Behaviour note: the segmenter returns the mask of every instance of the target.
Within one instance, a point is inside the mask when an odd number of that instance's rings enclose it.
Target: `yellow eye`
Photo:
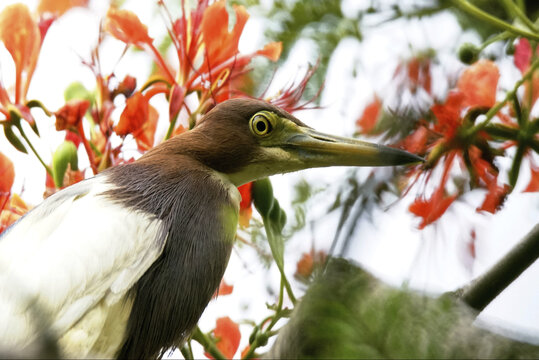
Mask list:
[[[251,130],[255,135],[260,136],[264,136],[269,135],[273,129],[273,127],[271,123],[267,117],[263,114],[258,113],[260,114],[256,114],[251,118],[250,125]]]

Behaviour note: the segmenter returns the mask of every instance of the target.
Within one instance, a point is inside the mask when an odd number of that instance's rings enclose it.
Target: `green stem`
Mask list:
[[[190,344],[190,341],[189,341],[180,348],[180,351],[185,359],[194,359]]]
[[[142,92],[146,90],[152,85],[158,83],[162,83],[166,85],[169,89],[172,85],[167,80],[159,77],[152,77],[145,83],[144,83],[140,90],[140,92]]]
[[[281,282],[283,283],[289,298],[294,305],[295,305],[297,300],[293,293],[291,286],[287,278],[285,273],[284,268],[280,262],[276,262],[279,270],[281,274]],[[266,227],[266,231],[268,236],[274,237],[276,236],[270,225]],[[270,240],[270,244],[277,242],[274,239]],[[265,223],[265,224],[270,222],[267,220],[263,222]],[[280,234],[277,236],[281,236]]]
[[[271,330],[280,318],[278,315],[279,315],[282,310],[283,303],[284,297],[284,283],[285,282],[281,281],[279,297],[276,314],[275,315],[272,319],[271,323],[268,326],[266,330],[267,331]]]
[[[504,5],[509,12],[514,16],[521,20],[524,25],[531,31],[534,32],[538,32],[538,30],[534,23],[530,20],[522,10],[511,0],[503,0]]]
[[[485,12],[477,7],[466,0],[451,0],[452,3],[457,7],[468,14],[481,20],[495,27],[500,29],[509,31],[516,35],[522,36],[534,40],[539,41],[539,35],[537,34],[520,29],[504,21]]]
[[[178,114],[171,119],[170,124],[169,126],[166,134],[164,140],[168,140],[171,136],[174,130],[175,124],[176,124],[179,113],[178,111]]]
[[[532,76],[536,68],[539,67],[539,59],[534,61],[530,67],[519,81],[516,82],[512,90],[507,93],[504,99],[493,106],[486,114],[486,119],[482,122],[467,130],[466,136],[471,136],[481,130],[485,128],[492,119],[503,107],[507,102],[515,96],[518,89],[526,80]]]
[[[216,359],[227,359],[217,347],[214,341],[211,340],[206,334],[202,332],[198,326],[197,326],[192,336],[192,339],[200,343],[208,353],[212,355]]]
[[[481,51],[491,44],[498,41],[505,40],[513,36],[509,31],[505,31],[503,32],[498,34],[488,39],[480,46],[479,50]]]
[[[34,147],[31,142],[26,135],[20,124],[17,127],[21,135],[24,139],[32,151],[39,161],[43,166],[47,172],[51,177],[53,176],[52,171],[49,166],[47,166]]]
[[[279,298],[277,306],[276,313],[271,317],[271,321],[270,323],[263,333],[264,337],[268,338],[277,334],[277,331],[271,331],[272,329],[279,320],[284,317],[282,309],[284,301],[284,283],[282,280],[280,286]],[[254,340],[249,346],[249,350],[243,357],[243,359],[248,359],[253,357],[255,351],[259,346],[260,339],[260,335],[257,335]],[[269,318],[266,318],[260,323],[259,328],[262,329],[263,325]]]

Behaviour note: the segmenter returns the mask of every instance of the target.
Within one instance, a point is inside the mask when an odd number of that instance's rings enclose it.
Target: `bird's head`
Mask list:
[[[333,166],[377,166],[400,165],[423,161],[420,157],[401,150],[354,139],[335,136],[315,131],[287,112],[264,101],[251,99],[232,99],[218,105],[208,112],[193,130],[178,136],[163,144],[164,146],[192,157],[213,169],[224,174],[237,186],[247,182],[274,174],[290,172],[309,168]]]

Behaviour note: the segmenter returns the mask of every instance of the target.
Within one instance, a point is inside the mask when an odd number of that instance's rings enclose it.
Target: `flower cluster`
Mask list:
[[[135,13],[112,6],[107,12],[100,31],[98,42],[89,59],[83,62],[95,76],[95,89],[91,91],[76,81],[65,92],[66,104],[52,112],[40,101],[26,98],[31,79],[38,62],[39,52],[47,31],[57,18],[74,6],[87,6],[86,0],[56,2],[41,0],[38,5],[38,21],[25,5],[17,4],[6,7],[0,15],[0,39],[13,58],[16,71],[15,84],[12,92],[0,82],[0,123],[8,140],[18,151],[27,152],[29,148],[46,169],[46,196],[83,179],[87,174],[96,174],[109,167],[133,161],[133,157],[125,157],[124,146],[126,139],[133,138],[140,152],[146,152],[162,140],[155,137],[158,121],[168,121],[168,130],[162,141],[195,127],[199,118],[216,104],[233,97],[252,95],[241,92],[250,70],[249,64],[252,58],[261,56],[275,62],[281,56],[281,42],[270,42],[261,49],[249,54],[239,53],[238,44],[249,15],[243,6],[231,5],[235,22],[232,27],[225,1],[199,0],[191,10],[182,1],[182,15],[174,20],[161,0],[157,2],[168,17],[167,29],[172,52],[161,49]],[[115,73],[102,73],[100,45],[109,35],[124,43],[127,48],[134,47],[148,53],[155,65],[154,73],[140,86],[132,75],[117,80]],[[22,121],[26,122],[38,136],[39,130],[31,110],[37,107],[55,120],[56,130],[65,133],[65,140],[54,152],[51,165],[45,163],[27,136]],[[292,111],[304,108],[306,104],[299,104],[307,83],[314,71],[313,67],[298,84],[292,84],[278,95],[269,100]],[[248,226],[251,215],[250,183],[240,189],[243,198],[240,221],[242,227]],[[160,112],[150,104],[152,97],[163,95],[168,103],[168,113]],[[81,144],[89,162],[89,169],[78,169],[78,150]],[[123,102],[119,118],[114,115]],[[168,57],[173,52],[175,59]]]
[[[539,74],[534,67],[537,54],[533,52],[528,41],[523,38],[517,43],[514,59],[515,66],[522,72],[523,77],[502,101],[496,101],[500,74],[498,67],[492,60],[478,60],[461,73],[456,84],[448,93],[445,100],[432,104],[426,115],[415,122],[413,128],[397,142],[400,147],[425,157],[425,164],[419,165],[405,174],[410,180],[408,190],[415,184],[422,192],[409,207],[410,212],[422,219],[418,228],[423,228],[439,219],[459,196],[472,189],[481,188],[486,190],[486,195],[476,211],[495,213],[515,186],[523,158],[527,158],[531,169],[531,179],[524,191],[539,191],[539,170],[534,162],[532,153],[538,149],[537,119],[530,119],[531,110],[539,95]],[[419,87],[431,96],[431,80],[429,63],[426,59],[418,60],[414,59],[396,69],[395,79],[411,93],[416,93]],[[381,100],[376,96],[357,121],[358,131],[364,134],[376,134],[388,130],[382,126],[384,114]],[[506,156],[506,150],[512,147],[517,148],[512,167],[508,175],[509,183],[501,182],[496,157]],[[524,96],[520,99],[516,91],[524,83]],[[433,181],[437,181],[435,185],[426,186]]]

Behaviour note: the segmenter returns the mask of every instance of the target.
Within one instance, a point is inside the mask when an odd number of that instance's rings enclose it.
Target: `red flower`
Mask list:
[[[426,92],[430,94],[431,90],[430,60],[428,57],[414,57],[407,63],[407,67],[408,77],[410,81],[410,90],[414,93],[416,92],[418,87],[422,87]]]
[[[241,227],[244,228],[248,227],[252,214],[252,196],[251,192],[252,188],[252,182],[250,182],[245,184],[238,187],[242,199],[240,205],[239,222]]]
[[[530,169],[531,171],[531,178],[529,183],[525,189],[524,192],[535,192],[539,191],[539,167],[537,167],[532,164]]]
[[[427,145],[428,134],[428,130],[425,126],[421,126],[416,129],[413,133],[409,135],[404,139],[402,143],[402,147],[407,151],[416,154],[422,154],[426,151]]]
[[[150,149],[154,146],[155,138],[155,134],[159,117],[159,112],[152,106],[148,104],[148,118],[143,124],[139,131],[134,132],[133,135],[137,143],[138,149],[141,151],[146,151]]]
[[[495,213],[502,205],[505,199],[511,188],[507,183],[502,186],[497,185],[497,177],[488,184],[488,191],[483,203],[476,211],[486,211],[491,213]]]
[[[221,351],[225,358],[232,359],[237,351],[240,342],[241,336],[239,329],[239,325],[233,321],[228,317],[221,317],[216,320],[216,326],[213,332],[214,337],[217,339],[216,344],[217,348]],[[208,358],[212,358],[208,353],[204,353]]]
[[[327,256],[326,251],[321,251],[315,252],[313,248],[309,253],[303,253],[300,259],[296,265],[296,271],[294,275],[298,280],[305,280],[309,278],[313,273],[316,268],[325,263]]]
[[[302,256],[296,265],[296,274],[299,276],[305,277],[306,278],[310,276],[313,270],[314,259],[311,253],[303,253]]]
[[[462,122],[461,116],[461,112],[464,99],[464,95],[458,91],[451,91],[448,96],[444,104],[436,104],[431,107],[431,110],[437,119],[436,123],[434,126],[434,130],[442,134],[446,140],[451,140],[456,134],[458,129]]]
[[[187,130],[184,126],[180,124],[177,128],[173,130],[172,136],[175,136],[183,133],[187,131]]]
[[[201,30],[203,40],[206,47],[207,59],[206,61],[208,66],[214,67],[233,57],[238,54],[238,49],[239,39],[249,16],[244,6],[233,5],[233,9],[235,13],[235,23],[233,28],[229,33],[229,19],[225,1],[218,1],[206,8],[202,19]]]
[[[292,112],[300,110],[307,109],[309,104],[313,102],[319,95],[322,89],[321,87],[316,94],[310,99],[301,103],[302,98],[310,78],[313,76],[319,66],[318,62],[315,66],[310,66],[300,81],[296,82],[291,82],[289,86],[286,87],[278,92],[279,95],[270,99],[270,103],[271,103],[289,112]],[[262,98],[266,95],[263,93],[259,98]]]
[[[174,84],[170,91],[169,100],[169,118],[171,122],[179,113],[183,105],[185,94],[184,88]]]
[[[13,59],[15,66],[15,83],[16,87],[15,92],[15,104],[23,103],[32,76],[36,65],[41,43],[41,36],[39,28],[37,24],[33,19],[28,8],[22,4],[14,4],[4,8],[0,16],[0,39],[4,44]],[[23,82],[23,74],[24,76],[24,85]]]
[[[1,153],[0,154],[0,174],[2,174],[0,178],[0,196],[5,194],[9,194],[13,185],[15,173],[14,172],[14,166],[12,162],[8,157]],[[1,201],[0,204],[1,206]]]
[[[142,49],[144,45],[152,45],[153,39],[148,34],[148,30],[146,25],[142,24],[137,15],[130,11],[126,10],[120,10],[113,7],[110,7],[107,13],[104,28],[115,37],[119,40],[128,44],[132,44]]]
[[[532,73],[531,81],[525,81],[524,86],[525,90],[523,100],[524,98],[524,103],[528,108],[532,108],[535,103],[539,97],[539,73],[538,71],[534,71],[533,75]],[[531,101],[528,105],[528,100],[530,97],[530,90],[531,92]]]
[[[0,211],[0,234],[8,227],[16,221],[29,210],[28,206],[17,194],[13,194],[8,202],[7,199],[1,203]]]
[[[523,73],[527,70],[530,64],[532,56],[532,49],[529,42],[526,38],[520,38],[518,42],[515,46],[514,61],[515,66]]]
[[[495,63],[489,60],[479,60],[465,70],[460,77],[458,81],[457,87],[463,94],[465,98],[462,106],[479,107],[485,107],[490,108],[496,103],[496,92],[498,80],[500,76],[498,68]]]
[[[120,120],[114,129],[117,134],[121,136],[132,134],[137,143],[139,150],[144,151],[149,149],[153,146],[156,127],[157,126],[158,114],[157,110],[150,105],[148,99],[142,93],[138,92],[131,97],[127,99],[125,108],[120,116]]]
[[[441,186],[435,190],[430,199],[418,198],[409,206],[409,211],[423,219],[418,228],[422,229],[440,218],[451,204],[456,199],[457,195],[447,196],[444,193],[444,187]]]
[[[445,186],[449,178],[449,174],[455,158],[459,152],[457,149],[449,152],[445,160],[441,182],[428,200],[424,197],[419,197],[409,206],[409,211],[423,219],[418,228],[422,229],[428,225],[439,219],[453,202],[457,198],[458,194],[447,196],[445,194]]]
[[[90,101],[86,100],[77,99],[69,101],[61,108],[55,113],[56,121],[56,130],[59,131],[68,129],[72,131],[76,130],[86,113],[86,112],[90,106]]]
[[[356,121],[356,125],[361,129],[360,131],[365,134],[373,131],[380,116],[382,104],[379,98],[375,96],[371,103],[366,106],[360,118]]]
[[[88,5],[88,0],[40,0],[37,10],[39,14],[50,13],[60,16],[70,9],[77,6],[84,7]]]
[[[280,57],[282,50],[282,43],[280,42],[272,42],[267,44],[266,44],[263,49],[256,51],[256,55],[261,55],[271,60],[272,61],[277,61]]]
[[[232,293],[235,286],[227,284],[223,279],[221,281],[218,289],[213,296],[214,298],[218,296],[228,295]]]

